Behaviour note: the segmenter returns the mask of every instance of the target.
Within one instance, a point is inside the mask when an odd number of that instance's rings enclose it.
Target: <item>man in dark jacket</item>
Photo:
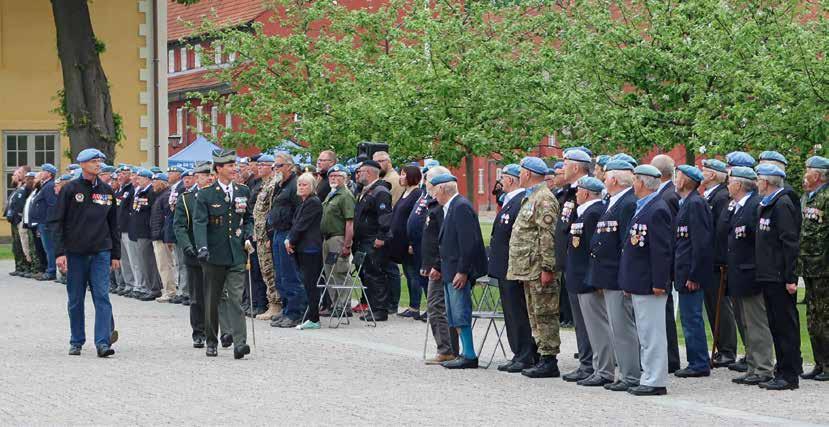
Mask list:
[[[131,167],[127,165],[121,165],[118,169],[118,174],[117,179],[119,183],[119,187],[115,194],[117,210],[117,223],[121,239],[121,263],[120,268],[116,270],[116,279],[120,285],[114,293],[125,296],[130,294],[136,290],[136,283],[133,266],[132,264],[134,260],[130,256],[134,251],[134,244],[130,241],[128,233],[129,229],[129,221],[134,193],[134,189],[132,171]]]
[[[137,186],[135,190],[129,215],[128,236],[135,250],[129,255],[135,255],[134,259],[130,257],[136,281],[136,289],[128,296],[144,301],[151,301],[161,296],[161,287],[151,239],[150,219],[153,205],[156,197],[152,187],[152,172],[146,169],[140,169],[137,173],[136,182]]]
[[[30,264],[23,249],[19,225],[22,221],[23,213],[25,202],[29,194],[29,190],[25,183],[25,175],[27,171],[22,167],[18,167],[13,174],[13,184],[17,186],[14,192],[8,197],[6,205],[5,216],[9,222],[11,227],[12,247],[15,263],[15,270],[9,273],[11,276],[18,276],[30,270]]]
[[[296,177],[293,160],[289,154],[276,154],[273,169],[279,183],[275,188],[268,220],[269,228],[273,231],[272,246],[274,257],[275,283],[277,291],[282,299],[283,307],[282,315],[274,318],[270,326],[288,328],[298,326],[303,314],[304,289],[301,283],[297,266],[293,258],[287,253],[284,242],[292,225],[295,212],[300,204],[296,189]]]
[[[30,222],[37,225],[37,229],[46,257],[46,269],[44,273],[36,279],[43,281],[56,279],[56,274],[55,259],[53,235],[52,231],[48,229],[47,224],[49,217],[55,206],[57,201],[57,197],[54,190],[54,179],[57,173],[56,167],[50,163],[46,163],[41,166],[40,180],[41,184],[40,190],[32,201],[32,205],[30,209]]]
[[[174,239],[169,235],[165,235],[166,218],[171,212],[169,202],[171,189],[168,184],[168,175],[164,173],[154,174],[153,181],[153,190],[155,194],[155,200],[152,207],[150,223],[151,231],[151,237],[156,264],[162,287],[162,294],[155,302],[166,303],[170,302],[176,295],[175,271],[173,261],[173,249]]]
[[[760,202],[757,237],[755,246],[757,271],[756,280],[762,287],[777,360],[774,379],[769,382],[761,383],[760,387],[770,390],[780,390],[795,389],[799,387],[799,376],[802,372],[802,359],[800,349],[800,331],[799,316],[796,306],[796,296],[798,279],[795,268],[799,250],[800,227],[797,222],[799,207],[795,206],[785,192],[784,183],[786,173],[773,164],[762,164],[757,167],[758,189],[763,198]]]
[[[705,288],[714,287],[713,266],[714,255],[711,250],[713,243],[713,224],[710,208],[697,190],[703,179],[702,172],[694,166],[680,165],[675,179],[677,192],[681,196],[680,209],[674,221],[675,238],[674,265],[674,287],[680,295],[679,304],[688,364],[687,368],[676,371],[675,376],[683,378],[708,376],[710,372],[710,363],[704,323],[702,315]]]

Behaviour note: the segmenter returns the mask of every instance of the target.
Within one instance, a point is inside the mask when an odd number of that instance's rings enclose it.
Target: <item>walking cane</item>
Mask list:
[[[253,301],[252,286],[251,258],[251,255],[250,251],[246,251],[247,253],[247,262],[246,266],[248,275],[249,287],[249,298],[251,302],[251,306]],[[253,347],[255,352],[257,348],[256,343],[255,326],[255,322],[252,316],[247,316],[247,312],[245,317],[249,317],[251,328],[253,340]]]
[[[716,305],[715,318],[712,333],[713,334],[712,347],[710,361],[710,366],[714,368],[714,359],[715,353],[718,347],[718,337],[720,318],[720,310],[723,297],[724,297],[725,290],[726,266],[720,266],[720,278]]]

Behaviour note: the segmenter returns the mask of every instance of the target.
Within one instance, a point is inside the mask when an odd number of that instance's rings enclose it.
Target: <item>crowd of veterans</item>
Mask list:
[[[669,373],[681,378],[709,376],[714,367],[741,372],[732,382],[772,390],[798,389],[800,379],[827,381],[829,377],[829,227],[824,220],[829,205],[829,160],[815,155],[806,161],[801,196],[786,179],[787,158],[776,151],[761,152],[758,163],[749,153],[737,152],[696,165],[676,165],[670,156],[657,155],[646,165],[626,154],[594,156],[587,147],[565,149],[563,159],[552,167],[536,156],[503,167],[494,192],[498,202],[489,248],[485,247],[476,209],[458,190],[457,178],[433,159],[396,168],[385,151],[344,167],[332,151],[321,152],[315,166],[297,165],[287,152],[239,159],[234,151],[216,150],[212,160],[186,170],[106,165],[106,156],[96,149],[84,149],[62,177],[52,164],[43,164],[38,174],[21,167],[12,176],[16,188],[7,201],[6,216],[11,224],[16,276],[66,284],[70,325],[70,354],[79,355],[84,344],[84,297],[89,290],[95,307],[95,346],[99,357],[111,356],[118,336],[108,295],[189,306],[192,346],[215,358],[218,346],[231,347],[237,360],[249,354],[245,316],[268,321],[272,327],[319,330],[321,317],[359,316],[364,322],[383,322],[392,314],[427,322],[438,348],[426,363],[454,370],[479,367],[473,339],[473,286],[482,277],[497,283],[512,358],[497,369],[534,378],[560,377],[578,385],[642,395],[666,395]],[[815,360],[814,369],[804,374],[796,296],[800,277],[805,281],[808,328]],[[574,325],[579,368],[562,375],[557,367],[563,324]],[[681,367],[674,305],[678,308],[687,364]],[[401,268],[408,288],[409,305],[400,310]],[[344,285],[356,276],[361,284],[356,293]],[[706,318],[713,333],[713,353],[709,353]],[[738,358],[738,338],[746,354]]]

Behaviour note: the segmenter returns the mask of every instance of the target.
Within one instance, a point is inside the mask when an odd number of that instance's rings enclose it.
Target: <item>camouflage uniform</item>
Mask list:
[[[559,315],[559,304],[560,284],[556,279],[548,287],[541,284],[541,271],[555,271],[554,233],[559,212],[559,205],[552,193],[543,182],[528,189],[514,224],[510,240],[509,259],[507,279],[520,281],[524,287],[532,334],[536,341],[541,356],[555,356],[560,352]]]
[[[253,216],[254,220],[253,235],[254,239],[257,243],[256,248],[262,276],[267,288],[267,298],[269,306],[278,304],[279,297],[275,285],[275,280],[274,269],[271,246],[266,230],[266,224],[271,205],[274,189],[277,183],[275,179],[273,178],[264,183],[258,194],[254,207]]]
[[[798,274],[804,278],[806,287],[807,321],[816,367],[822,367],[824,371],[829,371],[829,186],[824,185],[811,196],[804,195],[800,250],[798,260]]]

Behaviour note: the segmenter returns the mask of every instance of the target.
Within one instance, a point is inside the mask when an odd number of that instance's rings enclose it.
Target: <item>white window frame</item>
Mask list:
[[[196,109],[196,115],[197,133],[201,134],[203,131],[203,122],[202,118],[203,110],[203,106],[199,105]]]
[[[485,172],[484,168],[478,168],[478,194],[484,194],[485,190]]]
[[[168,52],[168,73],[175,73],[176,70],[175,65],[175,50],[173,49],[169,49]]]
[[[4,177],[2,187],[6,191],[3,195],[3,201],[7,198],[9,191],[14,189],[6,188],[9,177],[17,167],[22,166],[19,161],[14,165],[8,165],[9,154],[8,143],[8,137],[13,136],[18,137],[25,136],[27,141],[27,146],[25,151],[27,154],[27,161],[25,164],[30,166],[33,170],[38,169],[41,165],[36,163],[35,138],[39,136],[54,136],[54,145],[52,150],[52,162],[58,170],[62,169],[60,165],[61,159],[61,149],[60,132],[56,131],[8,131],[2,133],[3,166],[2,167]],[[21,152],[25,150],[16,149],[15,152]]]
[[[175,135],[181,136],[184,135],[183,128],[183,123],[184,123],[183,119],[184,109],[182,108],[177,108],[176,111],[176,131]]]
[[[230,52],[228,56],[228,62],[232,63],[236,61],[236,52],[234,51],[235,52]]]
[[[215,64],[220,64],[223,62],[222,59],[222,45],[219,43],[213,43],[212,46],[214,50],[214,60]]]
[[[201,68],[201,60],[202,46],[200,45],[195,45],[194,50],[194,68],[196,69]]]
[[[187,48],[183,46],[183,47],[180,48],[180,58],[181,64],[180,71],[185,71],[188,69],[187,58]]]
[[[228,131],[232,130],[232,115],[230,111],[231,102],[227,102],[226,104],[225,111],[225,129]]]
[[[218,108],[214,105],[212,106],[211,107],[211,123],[210,121],[211,134],[215,141],[216,137],[217,139],[218,131],[217,123],[218,121]]]

